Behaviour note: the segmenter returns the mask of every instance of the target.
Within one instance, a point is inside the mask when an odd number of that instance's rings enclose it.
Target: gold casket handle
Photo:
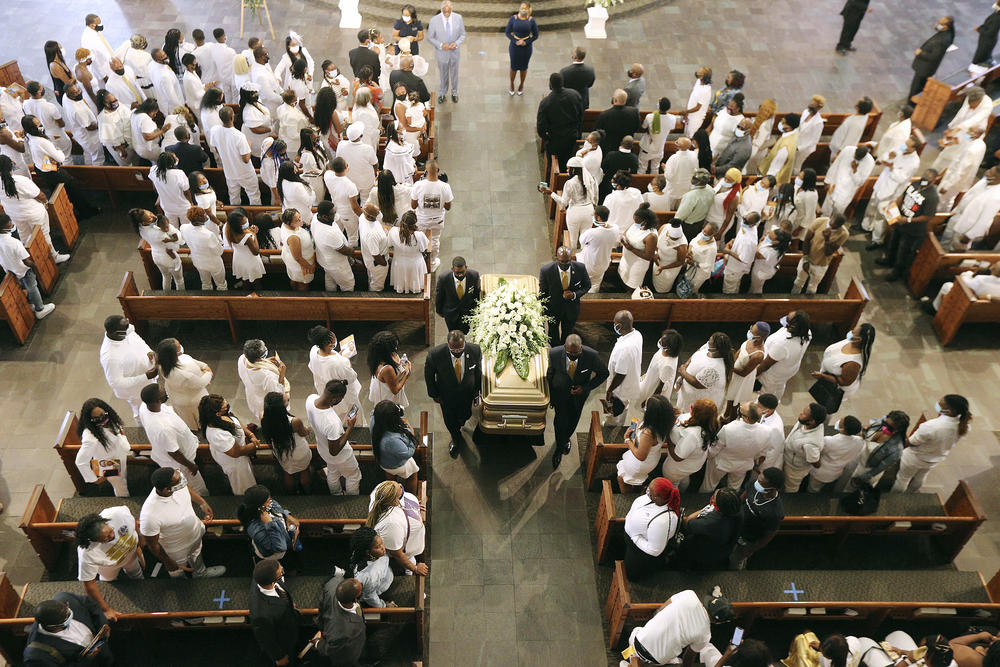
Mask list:
[[[499,428],[508,428],[508,419],[513,420],[520,420],[519,428],[525,428],[528,419],[528,415],[510,414],[501,414],[501,420],[499,424]]]

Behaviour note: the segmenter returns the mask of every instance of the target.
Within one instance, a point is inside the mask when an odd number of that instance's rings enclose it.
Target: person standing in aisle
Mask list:
[[[856,50],[852,45],[855,36],[866,13],[873,11],[868,8],[869,0],[847,0],[843,8],[840,13],[843,17],[843,25],[838,42],[835,48],[836,52],[841,55],[846,55],[847,52]]]
[[[553,469],[557,469],[563,456],[569,453],[572,445],[572,437],[575,432],[585,404],[591,392],[607,379],[609,372],[594,349],[584,345],[579,335],[570,333],[563,346],[555,346],[549,350],[549,363],[546,377],[549,384],[551,398],[550,405],[555,412],[553,422],[555,439],[552,459]]]
[[[935,406],[938,416],[920,424],[911,436],[905,442],[893,491],[914,493],[920,490],[928,472],[946,458],[956,443],[967,434],[972,415],[967,398],[957,394],[948,394],[938,400]]]
[[[138,334],[126,318],[120,315],[111,315],[104,320],[105,335],[100,350],[100,361],[108,384],[116,397],[127,402],[132,408],[134,418],[140,426],[141,390],[157,377],[158,369],[153,351]]]
[[[914,73],[907,99],[908,100],[922,92],[928,79],[934,76],[948,50],[954,41],[955,34],[953,16],[942,16],[935,25],[935,34],[926,40],[915,52],[915,57],[911,65]]]
[[[516,73],[520,73],[520,82],[516,94],[523,95],[524,83],[533,48],[533,42],[537,40],[539,35],[538,27],[531,14],[531,5],[527,2],[521,2],[518,13],[512,15],[507,24],[505,34],[509,40],[510,76],[509,96],[515,96],[514,82]]]
[[[470,330],[466,319],[475,308],[481,296],[479,272],[468,268],[464,257],[456,256],[452,262],[452,270],[438,277],[435,292],[435,309],[438,315],[442,316],[449,331],[458,330],[465,334]]]
[[[425,177],[416,183],[411,190],[411,209],[415,209],[418,231],[427,232],[429,239],[428,248],[431,262],[429,270],[433,273],[439,266],[440,235],[443,229],[446,211],[450,211],[454,197],[450,185],[439,179],[439,167],[436,160],[428,160],[425,167]]]
[[[586,268],[582,262],[572,260],[572,252],[567,246],[560,246],[557,251],[555,261],[543,265],[539,273],[539,294],[543,301],[543,305],[546,315],[551,318],[548,327],[550,346],[554,347],[564,342],[569,334],[573,333],[580,310],[579,299],[591,289],[591,282]]]
[[[978,33],[977,47],[971,63],[987,67],[993,63],[992,54],[997,43],[1000,32],[1000,2],[994,2],[991,11],[982,24],[973,29]]]
[[[431,349],[425,362],[425,380],[428,396],[440,405],[446,427],[450,434],[449,454],[453,458],[457,457],[464,442],[461,429],[471,417],[473,407],[479,404],[482,381],[482,355],[480,347],[473,343],[467,343],[463,332],[456,329],[449,332],[446,343]]]
[[[460,56],[459,47],[464,42],[466,34],[464,23],[461,15],[452,11],[452,3],[448,0],[444,0],[441,4],[441,12],[432,18],[428,27],[427,39],[435,49],[435,54],[439,75],[438,104],[443,102],[450,86],[453,103],[458,103],[458,77]]]

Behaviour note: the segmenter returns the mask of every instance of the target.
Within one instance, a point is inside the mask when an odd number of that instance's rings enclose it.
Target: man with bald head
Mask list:
[[[324,584],[319,610],[319,624],[321,628],[318,637],[314,637],[318,653],[326,657],[327,664],[342,666],[359,665],[365,653],[367,635],[365,622],[359,602],[362,592],[362,584],[355,578],[344,579],[340,570]]]
[[[570,451],[572,438],[589,395],[608,378],[609,372],[594,349],[584,345],[579,335],[570,333],[564,345],[549,349],[549,361],[547,375],[550,393],[550,407],[555,411],[553,423],[555,437],[552,459],[553,468],[557,469],[563,456]]]
[[[626,105],[638,108],[640,104],[640,100],[646,89],[646,82],[644,78],[644,69],[642,65],[638,63],[633,63],[627,70],[628,81],[623,88],[627,95]]]
[[[595,123],[595,129],[603,130],[605,134],[601,147],[604,155],[617,149],[624,137],[628,135],[635,135],[641,126],[641,120],[637,107],[627,105],[628,95],[624,89],[617,89],[612,96],[612,106],[599,114]]]
[[[690,190],[694,173],[698,166],[698,157],[691,140],[685,136],[676,140],[676,152],[664,162],[663,174],[666,181],[665,191],[673,200],[670,209],[675,210],[684,194]]]
[[[131,109],[135,108],[145,99],[146,95],[142,90],[133,68],[126,65],[118,58],[110,60],[110,73],[105,87],[111,93],[115,95],[119,103]]]
[[[591,288],[592,284],[584,264],[573,260],[570,248],[561,245],[556,252],[556,261],[545,264],[541,269],[539,275],[539,291],[546,314],[551,318],[548,329],[550,346],[554,347],[562,343],[574,329],[580,310],[580,300]]]
[[[607,422],[622,425],[626,423],[631,405],[637,402],[640,396],[640,386],[642,347],[642,338],[640,333],[633,328],[633,317],[630,311],[622,310],[615,314],[613,327],[617,338],[609,359],[608,368],[610,377],[604,401],[605,411],[611,418]]]
[[[423,80],[413,72],[414,63],[412,55],[402,55],[399,61],[400,65],[400,69],[392,71],[390,75],[390,88],[393,92],[395,97],[395,90],[401,85],[405,86],[407,93],[416,91],[420,96],[421,102],[426,103],[430,100],[430,95]]]
[[[184,105],[184,101],[182,89],[176,74],[170,66],[167,55],[163,49],[157,49],[152,52],[153,62],[149,63],[148,70],[149,78],[152,83],[159,109],[164,116],[170,115],[176,107]]]
[[[719,154],[716,158],[714,164],[714,173],[718,175],[725,174],[728,169],[735,168],[742,172],[752,152],[752,140],[749,134],[749,130],[752,124],[750,119],[744,118],[735,129],[733,138]]]

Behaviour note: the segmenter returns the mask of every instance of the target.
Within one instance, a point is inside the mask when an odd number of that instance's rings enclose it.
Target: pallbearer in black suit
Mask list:
[[[444,318],[449,331],[459,330],[466,334],[469,332],[469,326],[465,320],[466,316],[470,315],[481,297],[479,272],[467,268],[465,259],[457,255],[452,262],[452,271],[444,273],[438,277],[436,286],[435,301],[435,311]]]
[[[550,348],[547,376],[550,393],[550,405],[555,411],[554,421],[555,441],[552,460],[553,468],[558,468],[562,457],[570,451],[572,437],[575,432],[584,406],[591,391],[601,385],[609,375],[606,363],[602,362],[595,350],[583,345],[579,335],[571,334],[566,339],[565,345]]]
[[[449,448],[449,454],[456,459],[464,440],[460,429],[471,418],[473,405],[479,402],[482,382],[482,355],[479,345],[466,342],[464,334],[458,330],[451,330],[448,335],[447,343],[436,346],[429,353],[425,362],[425,381],[428,395],[440,405],[445,425],[452,438]]]
[[[249,602],[250,621],[254,636],[259,646],[274,665],[290,665],[295,661],[299,644],[299,613],[283,581],[284,569],[277,559],[263,559],[254,567]]]
[[[580,313],[579,299],[591,289],[591,282],[584,263],[572,260],[571,250],[565,246],[559,246],[556,255],[556,261],[546,264],[541,268],[539,276],[539,292],[544,301],[545,314],[552,318],[549,327],[550,347],[560,345],[573,330]]]

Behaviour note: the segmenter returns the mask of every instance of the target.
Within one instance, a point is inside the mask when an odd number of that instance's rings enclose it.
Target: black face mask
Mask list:
[[[569,361],[575,362],[579,360],[580,355],[572,355],[568,353],[567,352],[567,357]]]
[[[121,69],[116,69],[112,70],[116,75],[123,76],[125,72],[124,68],[119,68]]]
[[[100,32],[104,30],[104,28],[103,24],[99,24],[101,25],[94,26],[94,30]]]
[[[0,130],[1,130],[7,127],[7,122],[5,121],[0,121]]]
[[[559,268],[562,272],[563,271],[569,270],[571,265],[568,263],[564,264],[560,263],[558,263]]]
[[[77,94],[79,95],[67,95],[70,99],[74,101],[78,101],[82,100],[82,94]]]
[[[455,352],[457,351],[449,349],[451,354],[455,359],[459,358],[464,355],[464,348],[462,350]]]

